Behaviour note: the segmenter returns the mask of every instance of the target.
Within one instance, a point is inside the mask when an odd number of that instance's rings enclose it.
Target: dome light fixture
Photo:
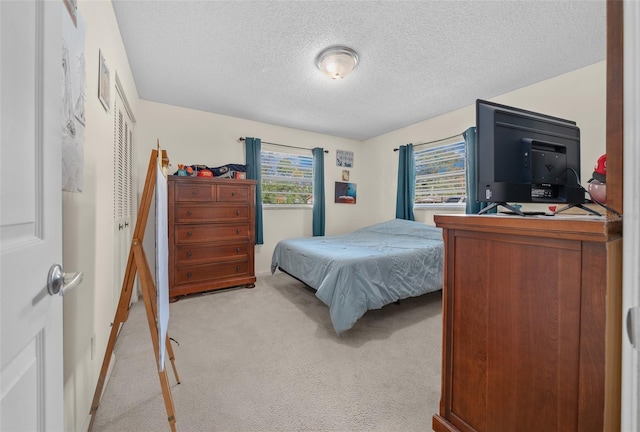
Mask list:
[[[316,65],[318,69],[331,79],[341,79],[348,75],[356,66],[358,63],[358,55],[356,51],[350,48],[343,46],[331,46],[320,52],[316,58]]]

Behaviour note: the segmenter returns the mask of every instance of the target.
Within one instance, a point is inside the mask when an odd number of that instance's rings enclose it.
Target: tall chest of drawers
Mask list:
[[[169,297],[175,300],[178,296],[224,288],[243,285],[253,287],[256,281],[254,265],[255,211],[255,180],[220,179],[200,177],[168,176]]]

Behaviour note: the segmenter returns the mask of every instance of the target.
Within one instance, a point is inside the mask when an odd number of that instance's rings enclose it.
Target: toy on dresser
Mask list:
[[[606,153],[598,159],[593,171],[592,178],[588,182],[588,191],[592,199],[599,203],[606,204]]]
[[[217,167],[209,167],[205,165],[190,165],[178,164],[178,170],[173,174],[179,176],[186,176],[209,177],[223,178],[246,179],[247,166],[240,164],[228,164]]]

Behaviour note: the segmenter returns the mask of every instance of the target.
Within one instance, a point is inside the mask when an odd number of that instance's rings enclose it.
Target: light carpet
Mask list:
[[[169,335],[180,344],[173,344],[180,384],[176,384],[170,365],[167,361],[178,431],[272,432],[281,431],[431,431],[431,415],[439,411],[442,319],[441,290],[367,312],[350,330],[337,337],[331,324],[328,307],[315,297],[314,291],[287,275],[279,273],[259,277],[254,289],[236,288],[183,298],[170,306]],[[97,412],[93,430],[97,432],[126,431],[163,431],[169,428],[143,303],[133,305],[115,346],[116,363]]]

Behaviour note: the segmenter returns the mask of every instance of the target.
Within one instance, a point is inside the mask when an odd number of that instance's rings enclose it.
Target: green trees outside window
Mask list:
[[[465,159],[465,141],[433,146],[414,152],[415,160],[416,180],[415,204],[444,203],[460,203],[465,202],[466,196]]]
[[[263,204],[274,205],[304,205],[313,203],[313,157],[309,156],[275,151],[261,150],[262,178],[262,194]]]

